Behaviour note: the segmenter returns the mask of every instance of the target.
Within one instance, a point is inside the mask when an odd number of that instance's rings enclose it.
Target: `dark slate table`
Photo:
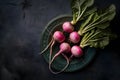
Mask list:
[[[103,50],[98,50],[95,57],[92,61],[91,63],[81,70],[71,73],[63,73],[56,75],[51,74],[51,73],[48,68],[48,64],[44,60],[43,56],[37,54],[40,52],[40,43],[41,33],[45,27],[46,24],[52,19],[60,15],[65,14],[71,14],[70,4],[70,0],[0,0],[0,76],[1,80],[120,80],[120,46],[119,48],[120,42],[120,37],[119,39],[120,33],[120,29],[119,31],[120,25],[120,0],[95,0],[95,6],[101,8],[110,4],[115,4],[117,8],[117,14],[115,18],[111,23],[111,27],[113,31],[113,32],[117,33],[118,37],[117,39],[111,42],[109,46],[108,46]]]

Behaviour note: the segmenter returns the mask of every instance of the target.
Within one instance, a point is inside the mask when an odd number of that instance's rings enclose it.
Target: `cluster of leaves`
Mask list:
[[[108,45],[110,40],[112,39],[110,38],[114,38],[117,36],[111,32],[112,31],[108,29],[111,21],[115,17],[116,11],[115,12],[116,8],[114,4],[111,5],[105,9],[103,10],[99,10],[98,12],[97,8],[96,8],[92,6],[94,2],[94,0],[72,0],[72,4],[71,5],[73,17],[72,23],[75,24],[79,21],[82,21],[82,24],[81,24],[79,29],[78,32],[82,37],[83,35],[83,37],[80,43],[80,47],[84,48],[84,47],[88,46],[98,48],[103,48]]]

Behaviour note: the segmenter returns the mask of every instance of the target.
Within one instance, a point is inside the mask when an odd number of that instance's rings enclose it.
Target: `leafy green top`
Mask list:
[[[91,9],[90,11],[86,12],[89,7],[92,6],[93,2],[94,4],[94,0],[72,0],[71,7],[72,9],[73,19],[72,23],[75,24],[77,23],[82,16],[86,13],[88,14],[94,12],[95,10],[96,12],[96,8]],[[90,13],[88,13],[88,12],[89,12]]]
[[[108,28],[110,24],[110,22],[115,16],[116,12],[116,8],[114,4],[111,5],[107,8],[103,10],[99,10],[98,12],[97,8],[96,8],[92,6],[94,2],[94,0],[72,0],[71,7],[72,9],[73,19],[71,23],[74,25],[75,24],[79,21],[82,21],[81,25],[80,23],[80,27],[78,31],[78,34],[79,32],[80,36],[84,36],[83,37],[80,43],[80,47],[84,48],[84,47],[88,46],[98,48],[103,48],[108,45],[110,40],[112,39],[110,38],[114,38],[117,36],[111,32]]]

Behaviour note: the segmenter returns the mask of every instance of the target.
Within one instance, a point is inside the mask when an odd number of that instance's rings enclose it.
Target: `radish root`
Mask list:
[[[51,45],[50,48],[49,60],[49,63],[51,61],[52,53],[52,48],[55,43],[54,37]]]
[[[52,37],[52,39],[48,45],[44,48],[45,49],[41,51],[40,54],[42,54],[49,48],[52,43],[53,43],[54,39]]]
[[[63,69],[62,69],[59,71],[58,72],[54,71],[53,70],[51,67],[52,64],[55,58],[59,55],[60,55],[61,51],[59,51],[52,59],[49,64],[49,70],[54,74],[58,74],[64,71],[69,65],[69,61],[68,57],[64,54],[62,52],[63,57],[65,58],[67,63],[66,64]]]

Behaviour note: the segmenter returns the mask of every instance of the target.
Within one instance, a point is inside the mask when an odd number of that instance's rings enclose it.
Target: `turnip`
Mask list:
[[[52,59],[49,63],[49,68],[52,73],[57,74],[64,71],[68,66],[69,64],[69,60],[67,56],[63,54],[65,53],[69,53],[71,49],[70,45],[68,43],[64,42],[60,44],[60,51],[59,49],[58,53],[55,54]],[[57,56],[59,56],[61,53],[65,58],[67,62],[67,63],[63,69],[57,72],[55,72],[52,70],[51,65]]]
[[[72,47],[71,50],[72,56],[77,57],[81,57],[83,55],[83,51],[82,48],[76,45]]]
[[[62,26],[63,30],[64,31],[70,33],[74,31],[74,29],[73,25],[69,22],[64,22]]]
[[[74,31],[75,32],[70,33],[69,38],[72,43],[78,43],[80,40],[80,34],[79,36],[78,32]]]
[[[52,50],[52,48],[55,42],[56,41],[60,43],[64,41],[65,39],[65,38],[64,34],[60,31],[55,31],[50,42],[47,46],[40,54],[44,53],[49,47],[50,45],[50,51],[49,62],[51,60]]]

